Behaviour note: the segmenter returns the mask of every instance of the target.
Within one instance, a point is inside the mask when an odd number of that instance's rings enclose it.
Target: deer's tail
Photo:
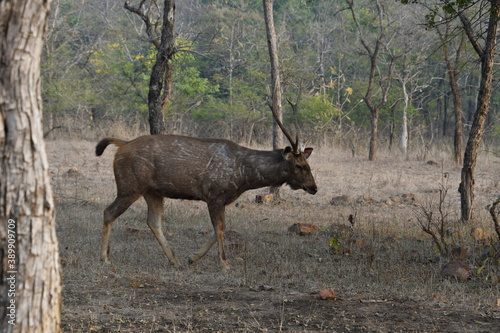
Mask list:
[[[113,138],[104,138],[97,144],[96,149],[95,151],[97,156],[101,156],[108,145],[113,144],[119,147],[120,147],[127,143],[127,141],[119,139]]]

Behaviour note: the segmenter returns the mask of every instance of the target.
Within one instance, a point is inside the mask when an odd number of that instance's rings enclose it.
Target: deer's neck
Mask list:
[[[288,176],[288,172],[286,166],[286,162],[283,158],[280,150],[272,151],[265,151],[249,150],[247,153],[241,166],[241,173],[243,177],[243,183],[246,190],[259,188],[267,186],[279,186],[285,183]]]

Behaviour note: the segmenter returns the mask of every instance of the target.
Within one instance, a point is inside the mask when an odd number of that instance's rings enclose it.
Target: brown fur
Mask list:
[[[214,236],[190,259],[191,263],[204,256],[213,245],[218,241],[220,262],[223,268],[227,268],[223,244],[225,224],[225,206],[235,200],[245,191],[266,186],[279,186],[286,183],[293,189],[302,189],[311,194],[316,194],[317,188],[307,160],[313,148],[308,148],[303,152],[296,153],[289,147],[283,150],[263,151],[248,149],[228,140],[218,139],[202,139],[189,137],[168,135],[140,136],[131,141],[109,138],[102,139],[96,146],[96,153],[99,157],[110,143],[119,147],[115,155],[114,170],[117,189],[117,199],[104,211],[104,220],[101,255],[103,261],[108,262],[109,244],[112,222],[142,195],[148,204],[148,224],[164,251],[171,264],[177,267],[179,264],[161,229],[161,221],[163,206],[163,197],[178,199],[203,200],[207,203],[214,230]]]

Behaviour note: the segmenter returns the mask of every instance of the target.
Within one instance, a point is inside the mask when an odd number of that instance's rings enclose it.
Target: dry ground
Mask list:
[[[159,246],[145,225],[146,209],[143,199],[136,203],[115,223],[112,236],[111,265],[104,265],[99,260],[100,234],[103,210],[114,198],[115,190],[112,169],[113,148],[108,148],[100,159],[94,156],[95,142],[48,141],[47,146],[57,210],[57,222],[63,273],[63,304],[62,325],[65,332],[493,332],[500,328],[500,292],[498,263],[481,257],[490,242],[497,241],[488,212],[484,208],[500,195],[499,159],[484,153],[477,168],[476,193],[476,224],[486,231],[487,239],[478,241],[469,236],[470,228],[457,222],[459,197],[457,190],[461,170],[454,166],[444,154],[432,156],[437,165],[382,154],[375,163],[331,149],[317,149],[310,160],[320,190],[316,196],[283,188],[284,203],[269,205],[256,205],[253,198],[263,190],[247,192],[227,209],[227,255],[232,268],[227,274],[219,271],[216,246],[197,264],[177,271],[170,267]],[[441,278],[440,270],[446,259],[439,258],[433,243],[421,230],[417,222],[422,210],[419,205],[436,210],[437,195],[441,187],[449,188],[444,210],[448,214],[450,238],[454,245],[468,248],[472,277],[467,282]],[[211,229],[204,203],[178,200],[165,200],[165,231],[181,262],[187,263],[187,257],[205,242]],[[287,232],[288,227],[297,222],[314,224],[319,228],[309,236],[297,236]],[[348,236],[332,233],[331,224],[349,225],[348,215],[355,217],[354,231]],[[337,300],[320,300],[318,290],[333,288],[338,292]],[[331,199],[343,195],[348,196],[345,201],[332,206]],[[395,200],[405,194],[418,200]],[[335,235],[339,247],[335,250],[330,243]],[[348,239],[356,239],[357,243],[348,243]]]

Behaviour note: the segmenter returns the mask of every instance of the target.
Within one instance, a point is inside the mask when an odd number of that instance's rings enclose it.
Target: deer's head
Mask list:
[[[286,147],[282,153],[283,157],[288,163],[288,171],[290,175],[286,183],[294,190],[302,189],[307,192],[314,195],[317,191],[317,187],[309,165],[307,159],[311,154],[314,148],[305,148],[303,152],[298,150],[294,152],[294,148],[290,147]]]

